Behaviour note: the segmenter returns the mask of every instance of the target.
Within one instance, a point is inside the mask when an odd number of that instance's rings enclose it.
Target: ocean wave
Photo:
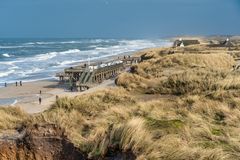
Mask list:
[[[20,70],[16,71],[16,72],[15,76],[19,77],[21,80],[21,78],[25,78],[33,76],[35,74],[39,74],[40,72],[46,70],[42,68],[32,67],[34,68],[27,69],[25,68],[24,70]]]
[[[59,42],[62,44],[75,44],[82,43],[82,41],[67,41],[63,42]]]
[[[168,41],[144,40],[110,40],[98,39],[94,40],[88,39],[78,41],[84,44],[76,47],[68,48],[75,45],[68,46],[63,43],[79,43],[76,41],[67,41],[51,42],[47,41],[31,42],[28,43],[24,42],[20,45],[28,45],[37,46],[36,42],[37,43],[42,44],[56,43],[61,44],[57,46],[53,45],[43,45],[36,49],[32,50],[32,48],[24,49],[22,57],[21,50],[19,54],[16,48],[16,52],[19,56],[16,54],[13,55],[9,54],[10,57],[5,59],[5,61],[0,61],[0,82],[21,80],[32,80],[50,77],[54,76],[56,72],[61,71],[65,68],[82,62],[86,62],[89,56],[91,61],[100,59],[119,54],[128,53],[146,48],[166,46],[169,42]],[[37,52],[41,51],[41,54],[37,53]],[[26,56],[24,56],[26,52]]]
[[[50,52],[48,53],[36,55],[33,59],[33,61],[44,61],[52,58],[57,56],[57,52]]]
[[[57,42],[35,42],[35,44],[42,45],[55,44],[57,44]]]
[[[33,59],[33,61],[43,61],[54,58],[55,57],[58,55],[62,55],[71,54],[78,53],[81,51],[78,49],[72,49],[70,50],[58,52],[51,52],[43,54],[36,55]]]
[[[19,67],[17,66],[12,65],[14,66],[9,68],[11,70],[19,69]]]
[[[108,43],[112,40],[104,39],[93,39],[88,41],[90,42],[88,43],[104,43],[102,42],[107,43]]]
[[[79,59],[78,61],[74,60],[67,60],[65,61],[60,62],[56,63],[59,64],[55,67],[63,67],[67,65],[79,62]]]
[[[57,42],[59,41],[53,42],[55,41],[51,42],[44,42],[38,41],[40,42],[30,42],[23,44],[26,45],[48,45],[63,44],[73,44],[84,43],[81,41],[61,41]]]
[[[11,49],[24,48],[33,47],[31,46],[22,45],[20,46],[0,46],[0,49]]]
[[[12,56],[7,53],[5,53],[1,55],[4,57],[7,57],[8,58]]]
[[[60,52],[57,52],[62,55],[74,53],[77,53],[82,52],[78,49],[73,49],[69,50]]]
[[[97,45],[89,45],[88,48],[97,48],[99,46]]]
[[[2,61],[4,62],[0,62],[0,64],[10,66],[14,66],[14,63],[17,61]]]
[[[0,77],[4,77],[8,76],[13,73],[15,72],[15,70],[12,70],[8,71],[0,72]]]
[[[101,47],[97,47],[94,49],[99,50],[104,50],[108,48]]]
[[[34,45],[36,43],[32,42],[28,42],[30,43],[24,43],[24,45]]]

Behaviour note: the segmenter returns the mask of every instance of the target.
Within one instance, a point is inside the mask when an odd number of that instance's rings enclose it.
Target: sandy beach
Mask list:
[[[96,84],[90,89],[83,92],[71,92],[67,86],[59,83],[58,79],[53,79],[49,80],[44,80],[29,82],[23,82],[23,86],[20,86],[18,81],[18,86],[15,85],[15,83],[9,84],[5,87],[0,88],[0,107],[19,107],[26,112],[31,114],[38,113],[42,112],[48,109],[56,100],[56,96],[60,97],[74,97],[83,94],[92,92],[109,87],[115,86],[114,79],[109,79],[104,81],[100,84]],[[126,52],[118,55],[110,56],[91,61],[92,63],[105,62],[114,60],[124,56],[136,54],[132,52]],[[76,66],[81,65],[87,62],[86,61],[79,63],[73,63],[72,66]],[[39,96],[42,100],[41,106],[39,103]],[[41,95],[39,94],[41,90]]]
[[[101,89],[114,86],[114,80],[109,79],[111,80],[107,80],[100,84],[93,87],[86,91],[82,92],[71,92],[65,87],[67,86],[63,86],[56,80],[49,80],[30,82],[23,83],[23,86],[15,86],[15,84],[12,84],[4,88],[0,88],[0,101],[5,102],[7,103],[5,104],[1,104],[2,107],[6,107],[13,106],[19,107],[26,112],[31,114],[38,113],[42,112],[50,107],[52,103],[54,103],[56,99],[56,96],[63,97],[67,96],[68,97],[72,97],[87,93],[94,92]],[[40,106],[38,99],[40,97],[39,96],[42,98],[42,102]],[[40,89],[42,93],[41,96],[40,94]]]

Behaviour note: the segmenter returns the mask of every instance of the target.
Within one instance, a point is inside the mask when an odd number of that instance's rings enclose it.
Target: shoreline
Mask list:
[[[143,50],[146,50],[144,49],[139,50],[130,52],[125,52],[115,55],[110,55],[103,57],[92,59],[91,58],[91,63],[104,62],[113,60],[121,56],[132,55],[136,55],[134,54]],[[21,81],[25,83],[28,83],[42,81],[47,81],[58,80],[54,75],[53,77],[43,78],[36,79],[22,80],[20,78],[17,82]],[[55,72],[55,74],[63,71],[65,68],[77,66],[88,62],[88,60],[80,60],[79,62],[75,62],[70,64],[62,69],[58,70],[60,71]],[[14,85],[16,81],[9,81],[11,82],[7,83],[7,86]],[[5,82],[1,82],[0,85],[0,89],[5,88],[4,83],[5,85]],[[146,49],[150,49],[151,48],[146,48]]]
[[[114,79],[110,79],[106,80],[101,83],[96,85],[88,90],[83,92],[71,92],[65,88],[66,86],[59,84],[58,78],[52,77],[47,78],[49,79],[39,80],[31,80],[26,82],[22,81],[23,85],[21,86],[15,86],[15,83],[9,83],[6,88],[5,86],[0,87],[0,107],[18,107],[30,114],[38,113],[42,112],[50,107],[56,100],[56,96],[61,97],[74,97],[83,94],[87,93],[94,92],[100,89],[104,89],[108,87],[113,87],[115,84]],[[135,52],[125,52],[120,54],[103,57],[99,59],[92,60],[91,63],[105,62],[117,59],[118,57],[122,57],[128,55],[133,56],[138,52],[143,50],[139,50]],[[85,61],[71,64],[71,66],[77,66],[88,62],[85,59]],[[43,98],[41,106],[38,101],[39,97]],[[40,89],[42,93],[40,96]]]
[[[97,90],[115,86],[114,79],[110,79],[106,80],[101,83],[94,86],[88,90],[81,92],[71,92],[65,88],[67,86],[60,85],[57,77],[50,77],[42,79],[34,80],[28,80],[26,81],[22,80],[23,86],[15,86],[15,82],[6,84],[8,87],[0,86],[0,107],[18,107],[26,112],[31,114],[43,112],[43,111],[48,109],[56,100],[56,96],[60,97],[74,97],[83,94],[97,91]],[[118,59],[118,57],[128,56],[129,55],[131,56],[138,55],[138,53],[148,49],[161,48],[170,47],[168,46],[161,46],[157,47],[151,47],[143,49],[140,49],[136,51],[125,52],[115,55],[108,55],[103,57],[91,59],[91,63],[95,63],[106,62]],[[82,65],[88,62],[88,60],[82,60],[84,61],[75,62],[65,67],[65,68],[77,66]],[[43,104],[39,105],[39,97],[43,98],[42,99],[42,103]],[[56,74],[64,70],[64,68],[56,72],[54,73]],[[43,91],[41,95],[39,94],[40,90]],[[2,99],[2,104],[1,102]]]
[[[56,100],[56,96],[60,97],[58,98],[65,97],[73,97],[78,96],[82,94],[91,93],[96,91],[100,89],[104,89],[108,87],[114,87],[115,85],[113,78],[108,80],[106,80],[102,83],[93,87],[86,91],[82,92],[72,92],[68,90],[63,86],[59,85],[59,81],[41,81],[29,82],[23,83],[23,86],[19,86],[11,85],[8,87],[4,88],[0,88],[0,100],[4,100],[7,102],[6,103],[10,102],[11,104],[1,104],[0,102],[0,107],[18,107],[25,111],[26,112],[31,114],[38,113],[42,112],[50,107]],[[38,98],[41,97],[42,101],[41,106],[38,102]],[[40,95],[39,93],[41,89],[42,94]]]

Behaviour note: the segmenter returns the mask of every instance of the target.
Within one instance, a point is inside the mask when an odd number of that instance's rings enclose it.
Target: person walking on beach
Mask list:
[[[5,87],[7,87],[7,83],[5,81]]]
[[[16,86],[18,86],[18,82],[16,82]]]
[[[41,105],[42,99],[43,98],[39,97],[39,105]]]
[[[20,81],[20,86],[22,86],[22,81]]]

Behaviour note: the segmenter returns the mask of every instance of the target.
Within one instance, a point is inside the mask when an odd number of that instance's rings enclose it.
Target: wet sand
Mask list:
[[[19,107],[28,113],[32,114],[42,112],[50,107],[56,100],[56,96],[57,94],[60,98],[65,96],[70,97],[74,97],[81,94],[94,92],[101,89],[114,86],[114,80],[107,80],[100,84],[93,87],[86,91],[82,92],[71,92],[67,90],[66,86],[59,85],[59,82],[54,80],[46,80],[42,81],[30,82],[24,83],[23,81],[23,86],[17,86],[16,88],[15,84],[12,84],[4,88],[0,88],[0,101],[7,100],[12,100],[12,102],[17,99],[17,103],[16,103],[10,106],[16,106]],[[42,103],[40,106],[39,103],[39,95],[42,99]],[[9,107],[9,106],[9,105],[0,105],[3,107]],[[40,89],[42,92],[41,96],[40,93]]]

